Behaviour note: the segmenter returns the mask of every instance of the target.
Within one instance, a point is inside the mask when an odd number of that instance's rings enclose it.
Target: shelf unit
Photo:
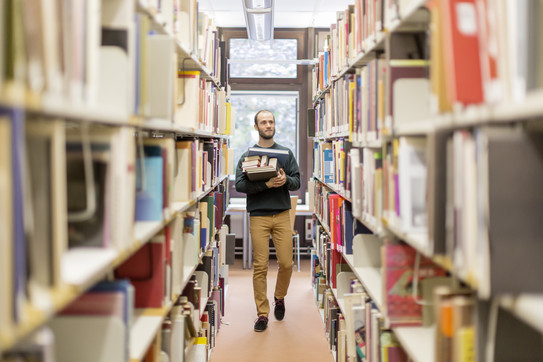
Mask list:
[[[378,58],[383,59],[385,66],[390,67],[394,60],[390,54],[394,36],[423,33],[429,37],[434,36],[435,26],[442,26],[431,18],[437,14],[432,11],[440,11],[439,16],[454,10],[439,8],[459,3],[455,1],[439,2],[424,0],[401,1],[397,9],[389,9],[384,5],[384,24],[382,28],[363,42],[362,50],[353,56],[351,53],[339,54],[338,60],[333,60],[334,54],[328,58],[328,63],[333,65],[328,69],[329,79],[323,81],[314,75],[314,80],[319,84],[312,100],[316,115],[314,143],[332,142],[340,138],[351,143],[345,153],[345,159],[349,149],[369,150],[373,154],[380,153],[384,163],[397,158],[396,143],[401,139],[422,139],[427,143],[432,136],[445,134],[450,139],[457,133],[475,133],[506,126],[510,127],[512,133],[521,129],[526,132],[538,133],[542,130],[543,102],[543,84],[539,83],[520,98],[507,97],[512,91],[502,84],[504,95],[501,100],[489,99],[474,104],[458,102],[452,104],[450,110],[438,110],[437,98],[428,99],[429,114],[424,117],[413,118],[412,121],[393,124],[393,115],[390,120],[384,119],[379,125],[379,135],[378,139],[364,140],[357,139],[354,128],[350,132],[336,131],[349,122],[348,117],[354,117],[356,122],[356,113],[350,115],[351,109],[342,108],[339,112],[335,107],[350,107],[351,102],[341,98],[346,96],[335,89],[334,85],[353,76],[358,76],[360,68],[370,68],[371,62]],[[472,347],[476,354],[476,360],[487,360],[490,348],[499,351],[495,358],[508,358],[498,355],[504,351],[498,345],[508,339],[503,335],[514,334],[515,330],[493,336],[497,332],[490,325],[499,330],[499,323],[489,310],[496,304],[502,310],[506,311],[533,330],[529,336],[536,340],[541,340],[541,336],[533,336],[543,332],[543,320],[539,311],[543,309],[543,300],[541,287],[536,291],[526,290],[513,293],[501,292],[497,295],[487,290],[485,275],[478,270],[459,270],[459,257],[451,249],[451,244],[447,244],[449,249],[443,252],[435,250],[436,246],[427,226],[418,230],[405,228],[400,217],[386,208],[384,197],[385,188],[391,188],[385,175],[379,176],[381,181],[375,181],[379,186],[377,197],[383,209],[375,218],[383,227],[378,229],[371,221],[372,217],[358,216],[354,217],[374,234],[386,243],[398,241],[411,247],[417,254],[430,259],[438,266],[445,270],[452,278],[452,283],[471,290],[475,308],[475,343]],[[391,328],[400,343],[411,360],[416,361],[435,361],[439,352],[435,344],[437,331],[435,325],[430,327],[411,327],[395,326]],[[342,258],[363,286],[369,297],[383,314],[385,327],[388,324],[384,299],[386,293],[383,289],[383,267],[356,267],[355,256],[342,252]],[[346,195],[353,195],[352,191],[340,189],[333,183],[323,181],[325,177],[318,174],[313,177],[315,183],[324,189],[339,195],[344,203],[353,204],[355,199]],[[497,2],[493,5],[501,11],[527,11],[523,16],[534,9],[529,10],[530,4],[520,10],[516,8],[517,4],[505,4],[505,2]],[[329,110],[334,113],[332,123],[320,120],[318,108],[327,102],[335,102],[330,109],[326,108],[324,117],[329,117]],[[321,231],[332,238],[332,232],[323,217],[317,213],[314,218]],[[507,31],[514,31],[517,36],[525,36],[522,32],[510,24],[500,23],[501,28],[512,27]],[[509,57],[524,57],[518,53],[500,54],[500,61],[505,63]],[[341,62],[342,57],[348,59],[348,65],[338,69],[333,69],[334,61]],[[389,107],[387,96],[387,85],[392,89],[389,78],[385,78],[384,83],[385,107]],[[494,180],[490,179],[483,179],[482,192],[486,192]],[[445,168],[450,159],[443,158],[436,161],[440,168]],[[475,1],[470,1],[468,6],[473,6],[473,13],[483,11],[484,7],[475,9]],[[532,78],[543,72],[539,64],[536,70],[532,69]],[[442,184],[446,182],[454,185],[459,181],[455,179],[441,179]],[[479,257],[480,263],[484,264],[484,268],[490,269],[489,262]],[[540,359],[542,353],[538,352],[526,358]],[[332,33],[331,38],[334,47],[338,47],[337,40]],[[432,85],[429,80],[435,80],[432,74],[427,74],[428,86]],[[513,77],[508,73],[498,73],[498,77]],[[357,100],[353,99],[353,107],[364,107],[363,100],[361,106],[356,105]],[[399,194],[397,204],[406,200]],[[539,267],[534,260],[529,258],[534,268]],[[538,351],[541,345],[537,344],[530,347]],[[542,170],[538,169],[534,176],[539,178]],[[336,164],[342,161],[343,154],[335,160]],[[539,163],[533,166],[541,168],[542,163],[539,155]],[[319,68],[323,63],[317,64],[317,73],[324,70]],[[425,167],[434,166],[424,159]],[[339,22],[342,16],[338,16],[338,24],[333,30],[340,28]],[[332,48],[324,51],[337,52],[338,48]],[[427,155],[436,150],[426,148]],[[537,200],[541,205],[542,198],[537,193]],[[377,189],[371,189],[366,192],[371,195]],[[319,129],[319,122],[324,123],[324,129]],[[428,200],[424,207],[430,212]],[[340,298],[338,302],[342,310],[344,307]],[[486,147],[485,142],[477,145],[477,147]],[[353,173],[353,165],[349,164],[349,170]],[[540,43],[534,36],[531,41]],[[422,189],[423,196],[429,190]],[[445,142],[443,137],[436,142]],[[320,191],[315,193],[315,197],[319,197]],[[481,252],[479,241],[477,252]],[[516,255],[512,246],[509,250]],[[439,192],[446,192],[443,186]],[[354,177],[350,187],[354,187]],[[477,193],[481,186],[477,183]],[[427,197],[431,199],[435,196],[431,194]],[[478,22],[485,18],[481,15]],[[475,59],[480,55],[476,51]],[[511,162],[523,162],[521,159]],[[382,116],[375,114],[376,119]],[[496,36],[504,36],[501,32]],[[474,197],[482,197],[476,193]],[[479,232],[478,241],[482,237]],[[494,264],[492,268],[500,268]],[[508,132],[504,129],[503,136]],[[511,183],[508,187],[515,188]],[[391,13],[393,18],[387,18]],[[382,96],[374,94],[375,98]],[[471,153],[468,157],[475,157]],[[523,177],[530,177],[526,173]],[[361,197],[368,197],[366,193]],[[524,329],[521,333],[528,333]],[[368,199],[363,202],[372,202]],[[358,89],[356,84],[354,92]],[[322,171],[321,164],[318,169]],[[516,352],[523,354],[522,350]],[[437,97],[434,93],[431,97]]]
[[[0,357],[17,347],[35,332],[47,325],[59,313],[100,281],[111,279],[115,270],[185,213],[195,209],[202,200],[228,181],[227,159],[218,156],[216,181],[186,201],[174,202],[163,210],[161,221],[133,221],[131,238],[123,243],[122,248],[107,247],[67,248],[63,251],[60,262],[60,280],[57,286],[44,292],[40,297],[38,305],[26,299],[21,307],[19,320],[8,322],[4,310],[0,310]],[[217,124],[220,114],[211,114],[210,122],[216,122],[206,129],[185,126],[177,123],[172,119],[161,119],[118,110],[85,100],[74,101],[65,94],[55,94],[47,89],[40,93],[32,90],[20,79],[7,79],[2,68],[0,78],[0,109],[10,111],[15,109],[24,113],[23,117],[31,122],[38,119],[47,127],[47,121],[60,122],[64,137],[69,129],[79,130],[84,125],[93,129],[112,130],[130,129],[135,134],[144,134],[144,138],[155,137],[171,137],[179,139],[215,140],[228,147],[229,137],[222,124]],[[228,92],[227,84],[221,84],[219,65],[204,64],[197,53],[197,49],[190,50],[178,39],[178,35],[166,29],[164,13],[173,15],[173,2],[163,2],[162,9],[157,9],[144,0],[115,0],[116,4],[148,20],[150,34],[164,35],[173,43],[177,62],[171,83],[177,82],[177,71],[198,71],[203,82],[212,84],[214,91]],[[151,345],[155,343],[163,322],[172,309],[172,302],[180,296],[174,294],[171,301],[161,308],[135,309],[127,347],[131,362],[143,360]],[[212,243],[208,243],[207,249],[200,252],[197,263],[189,266],[183,271],[185,278],[179,286],[183,290]],[[89,19],[88,30],[97,30],[106,25],[100,24],[100,13],[97,19]],[[86,6],[100,8],[101,0],[92,0]],[[2,185],[0,192],[2,202],[9,191]],[[208,296],[202,296],[201,314],[206,307]],[[214,240],[218,233],[214,225],[210,225],[212,232],[210,239]],[[219,104],[214,98],[216,108],[226,108],[226,104]],[[2,117],[0,122],[20,122]],[[0,35],[3,41],[7,35],[2,28]],[[15,241],[1,239],[3,243],[15,244]],[[137,142],[135,136],[131,141],[135,149]],[[71,39],[68,31],[62,38]],[[197,172],[200,168],[195,165],[192,172]],[[12,296],[2,294],[2,300]],[[48,8],[54,2],[46,1]],[[11,169],[1,170],[11,174]],[[172,9],[164,9],[170,3]],[[7,54],[2,50],[0,57]],[[183,176],[190,179],[190,173]],[[0,307],[5,302],[0,299]],[[5,11],[3,3],[0,10]],[[101,45],[97,43],[96,51]],[[194,31],[198,31],[195,23]]]

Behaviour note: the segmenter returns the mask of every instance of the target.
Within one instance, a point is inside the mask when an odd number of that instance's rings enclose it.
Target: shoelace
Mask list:
[[[268,323],[268,318],[264,316],[259,316],[255,322],[262,320],[263,321],[267,323]]]
[[[275,301],[274,304],[277,306],[284,306],[284,299],[279,299]]]

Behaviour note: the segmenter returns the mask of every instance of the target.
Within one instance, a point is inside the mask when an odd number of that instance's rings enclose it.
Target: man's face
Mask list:
[[[263,112],[258,115],[257,122],[255,128],[258,132],[260,137],[264,139],[272,139],[275,134],[275,122],[272,114],[268,112]]]

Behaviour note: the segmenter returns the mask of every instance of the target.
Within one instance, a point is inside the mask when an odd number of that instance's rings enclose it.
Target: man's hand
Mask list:
[[[266,186],[269,188],[277,188],[283,186],[286,182],[286,174],[285,174],[283,169],[280,169],[279,172],[278,176],[272,178],[266,182]]]

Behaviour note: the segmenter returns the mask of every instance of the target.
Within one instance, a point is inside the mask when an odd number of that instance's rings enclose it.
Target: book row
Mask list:
[[[147,4],[133,0],[121,0],[109,1],[97,0],[68,3],[56,0],[41,0],[37,2],[10,0],[0,5],[0,17],[6,26],[0,29],[0,98],[11,103],[22,103],[38,109],[67,109],[75,107],[99,110],[113,119],[121,119],[126,123],[131,115],[149,119],[162,119],[186,128],[225,133],[227,109],[226,97],[227,89],[226,78],[224,44],[220,45],[215,24],[206,14],[198,14],[196,0],[173,0]],[[195,70],[190,76],[195,82],[185,80],[189,70]]]
[[[321,81],[322,71],[319,63],[313,72],[313,88],[316,104],[315,135],[324,136],[347,131],[352,142],[370,142],[395,132],[398,128],[416,121],[428,121],[444,114],[459,114],[479,105],[498,106],[502,103],[513,103],[521,101],[541,90],[543,69],[537,61],[541,47],[540,24],[535,19],[542,13],[539,1],[525,0],[520,2],[475,0],[465,1],[429,1],[414,0],[399,2],[398,15],[391,16],[400,25],[387,27],[392,31],[376,36],[377,40],[350,62],[339,60],[352,58],[348,50],[358,44],[353,38],[355,29],[339,23],[347,17],[338,11],[338,24],[332,24],[331,37],[333,44],[346,44],[341,52],[337,46],[327,51],[324,63],[337,65],[324,72],[328,81]],[[386,23],[387,9],[394,13],[392,1],[382,5],[383,11],[369,11],[380,19],[376,24]],[[343,36],[333,28],[348,31]]]
[[[199,353],[213,347],[220,324],[220,318],[224,313],[224,289],[227,276],[224,254],[227,226],[222,226],[217,235],[217,240],[189,266],[189,274],[181,285],[175,276],[188,267],[179,264],[179,255],[191,247],[190,243],[194,238],[194,229],[175,225],[188,223],[181,218],[164,229],[164,233],[154,238],[126,261],[113,270],[114,280],[101,281],[79,296],[48,321],[45,325],[2,355],[7,360],[18,358],[45,358],[39,360],[58,361],[76,360],[87,361],[127,361],[131,360],[158,361],[166,357],[172,361],[199,361]]]
[[[491,302],[478,298],[476,292],[430,259],[425,257],[412,247],[394,238],[380,238],[372,234],[361,233],[354,236],[351,254],[336,251],[331,243],[332,235],[326,226],[315,221],[315,246],[313,256],[313,284],[316,292],[318,305],[322,308],[334,308],[338,311],[324,312],[326,334],[330,338],[331,348],[342,361],[384,361],[388,352],[382,348],[382,334],[395,341],[394,360],[401,361],[494,360],[493,356],[534,359],[541,358],[539,348],[541,344],[540,331],[529,326],[508,311]],[[513,339],[519,342],[513,346],[503,346]]]
[[[503,309],[492,317],[487,316],[488,305],[505,293],[515,295],[537,292],[537,278],[527,274],[524,265],[529,264],[532,271],[538,268],[537,258],[530,255],[537,246],[531,233],[536,228],[537,218],[521,213],[520,208],[527,207],[526,198],[533,200],[535,208],[542,203],[534,180],[527,174],[535,175],[541,170],[539,144],[539,131],[507,126],[495,127],[475,129],[471,132],[455,130],[421,139],[399,139],[390,144],[399,154],[417,163],[398,170],[412,170],[412,185],[406,189],[431,195],[435,187],[447,188],[443,196],[430,201],[421,196],[419,200],[426,219],[435,227],[421,227],[422,234],[442,232],[439,238],[431,239],[416,233],[413,228],[409,234],[398,224],[402,209],[395,205],[403,203],[402,187],[392,185],[399,177],[388,175],[394,164],[383,163],[384,181],[393,183],[382,187],[382,192],[399,191],[399,197],[380,195],[383,205],[390,205],[393,216],[381,214],[378,218],[383,220],[382,229],[377,232],[367,220],[354,215],[356,194],[349,200],[336,190],[319,181],[310,182],[314,191],[311,198],[316,214],[314,221],[315,245],[326,276],[325,283],[333,288],[340,288],[335,278],[344,270],[352,271],[368,290],[371,299],[383,314],[387,325],[396,328],[414,321],[425,327],[424,306],[436,297],[424,296],[425,301],[419,303],[399,298],[396,294],[416,300],[423,299],[423,289],[445,284],[462,296],[456,300],[470,313],[477,313],[477,328],[463,331],[470,337],[467,350],[477,349],[480,360],[485,360],[485,345],[489,331],[486,326],[488,319],[503,326],[511,324],[519,331],[536,339],[539,332],[527,326]],[[488,197],[489,190],[495,190],[495,183],[509,182],[505,174],[522,178],[522,188],[500,188],[502,197]],[[516,230],[523,239],[514,238],[520,243],[524,243],[522,257],[517,257],[515,250],[520,251],[503,239],[506,227],[509,232]],[[409,272],[394,274],[395,266],[389,263],[405,258]],[[492,166],[494,157],[488,155],[500,149],[508,154],[500,153],[500,172]],[[440,215],[455,220],[450,227],[445,222],[440,230],[435,221]],[[417,142],[435,148],[437,143],[444,151],[438,152],[429,148],[415,149]],[[414,319],[404,318],[410,302],[416,311]],[[518,150],[529,163],[520,162],[521,157],[506,162]],[[388,245],[393,238],[407,241],[410,245]],[[477,213],[487,221],[483,224],[478,224],[470,213]],[[431,249],[429,240],[442,240],[431,245],[443,248],[442,253]],[[460,208],[452,211],[453,205],[452,194],[458,197]],[[426,159],[415,156],[430,153],[431,165],[420,161]],[[399,299],[403,310],[397,314],[394,305]],[[456,164],[462,171],[448,175]],[[499,200],[507,200],[508,204],[495,208]],[[519,207],[515,217],[506,211]],[[499,218],[499,210],[507,212],[508,216]],[[419,273],[420,282],[412,280],[414,274]],[[409,293],[418,286],[417,295]],[[498,341],[490,344],[498,350]],[[401,284],[407,289],[397,291]],[[424,281],[427,276],[433,276],[432,280]],[[496,233],[496,227],[501,227],[501,233]],[[390,297],[389,289],[397,293]],[[520,229],[511,229],[512,223]],[[470,301],[464,301],[467,292]],[[397,279],[403,274],[404,280]]]
[[[515,294],[541,292],[540,287],[528,270],[538,270],[539,262],[533,253],[538,250],[539,221],[537,217],[543,204],[543,197],[538,186],[543,178],[543,161],[541,149],[541,122],[536,122],[523,125],[498,125],[479,127],[471,131],[456,129],[432,132],[425,137],[402,137],[386,142],[382,149],[350,148],[350,158],[334,156],[333,147],[324,151],[332,153],[330,169],[342,168],[351,182],[344,182],[345,188],[337,177],[327,178],[327,174],[312,184],[316,213],[330,229],[334,236],[343,205],[347,203],[347,208],[353,217],[361,221],[374,232],[382,236],[386,229],[404,239],[426,256],[444,256],[449,262],[454,273],[477,290],[480,297],[485,299],[505,293]],[[517,254],[508,248],[511,233],[515,233]],[[346,250],[340,243],[339,251]],[[328,143],[319,143],[321,149]]]
[[[11,344],[19,331],[28,330],[21,326],[33,325],[31,309],[48,317],[64,304],[62,295],[72,287],[86,289],[109,269],[126,259],[163,228],[176,220],[180,212],[186,212],[179,229],[194,230],[194,245],[181,254],[196,263],[200,254],[214,241],[215,230],[220,229],[228,202],[228,181],[225,177],[228,168],[227,143],[222,139],[177,139],[171,136],[151,137],[140,130],[130,127],[106,127],[91,123],[73,123],[60,119],[46,119],[17,108],[0,109],[0,136],[2,147],[0,162],[1,263],[2,267],[0,312],[1,348]],[[145,261],[153,255],[155,243],[150,243],[140,249]],[[164,255],[170,249],[164,245]],[[187,279],[189,275],[175,277]]]
[[[414,316],[424,326],[430,326],[433,336],[431,343],[435,346],[426,345],[425,349],[430,350],[430,361],[448,361],[476,360],[476,327],[474,310],[476,303],[470,291],[451,287],[447,278],[426,275],[421,281],[421,290],[412,295],[411,290],[399,290],[407,285],[403,283],[404,275],[410,272],[409,265],[412,261],[401,245],[387,247],[385,255],[389,254],[395,266],[389,265],[387,274],[397,277],[394,281],[386,284],[390,291],[388,298],[393,300],[385,304],[385,310],[378,307],[368,294],[362,284],[352,271],[341,271],[337,274],[338,286],[334,289],[327,287],[325,268],[318,257],[314,254],[312,271],[313,281],[319,307],[323,309],[323,316],[326,327],[326,334],[330,341],[331,350],[335,352],[338,361],[407,361],[411,360],[395,333],[395,328],[390,325],[390,320],[412,323],[408,315]]]
[[[355,0],[353,4],[343,11],[337,11],[337,17],[336,22],[331,24],[329,33],[322,50],[318,55],[319,62],[313,71],[313,94],[331,84],[331,79],[338,74],[345,68],[352,64],[358,55],[368,49],[375,41],[377,35],[383,31],[387,18],[392,19],[396,17],[397,5],[394,1],[373,0],[367,1]]]

